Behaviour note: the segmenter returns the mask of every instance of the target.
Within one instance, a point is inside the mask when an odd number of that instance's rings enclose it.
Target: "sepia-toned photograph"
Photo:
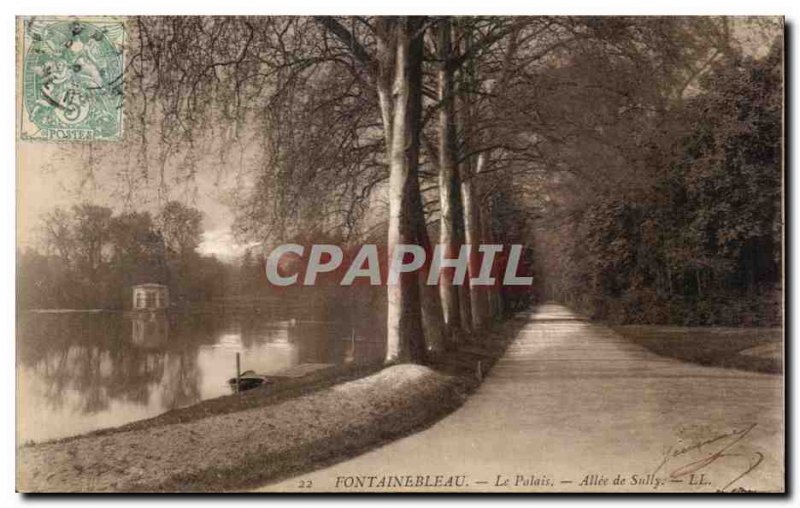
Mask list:
[[[20,493],[639,493],[786,493],[785,405],[785,46],[783,16],[397,15],[16,16],[16,91],[15,486]]]

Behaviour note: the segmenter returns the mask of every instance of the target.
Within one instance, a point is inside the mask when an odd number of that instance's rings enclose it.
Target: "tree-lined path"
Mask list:
[[[301,485],[313,485],[314,490],[346,491],[351,482],[377,485],[385,476],[403,477],[384,481],[409,481],[405,475],[430,475],[426,481],[447,481],[453,475],[466,475],[467,491],[563,491],[567,490],[702,491],[745,489],[754,485],[779,491],[783,484],[782,376],[700,366],[660,357],[634,344],[604,326],[585,321],[560,305],[546,305],[516,318],[528,321],[479,389],[457,411],[426,430],[328,468],[262,488],[273,491],[299,490]]]

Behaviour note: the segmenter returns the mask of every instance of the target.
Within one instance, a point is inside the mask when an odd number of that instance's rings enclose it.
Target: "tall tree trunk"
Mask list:
[[[502,314],[502,307],[499,290],[500,277],[502,277],[502,274],[498,274],[493,270],[493,275],[495,278],[495,284],[487,287],[488,291],[488,318],[491,320],[497,320]],[[492,230],[492,213],[490,207],[491,202],[486,202],[477,210],[481,216],[480,222],[481,232],[481,243],[492,244],[496,243],[494,237]]]
[[[474,245],[476,250],[478,244],[495,244],[491,226],[492,216],[491,203],[480,192],[478,178],[490,163],[492,152],[484,147],[487,138],[491,138],[492,128],[483,130],[472,142],[479,146],[470,148],[481,148],[472,173],[468,177],[463,176],[462,192],[464,207],[465,236],[467,244]],[[478,329],[502,315],[502,302],[500,296],[498,275],[495,275],[496,284],[488,287],[478,287],[470,286],[472,307],[473,326]],[[503,58],[503,66],[499,80],[486,84],[488,94],[496,94],[505,90],[506,85],[511,74],[512,63],[518,48],[519,28],[515,28],[511,34],[509,46]],[[472,85],[474,89],[478,80],[473,66],[469,68],[468,75],[473,81]],[[470,277],[479,270],[479,263],[474,262],[471,255]],[[473,116],[469,119],[472,123],[479,120]],[[468,44],[472,41],[468,36],[466,39]]]
[[[385,39],[381,44],[394,49],[394,77],[391,90],[384,88],[389,80],[379,79],[379,97],[382,107],[383,117],[391,120],[387,130],[387,152],[389,163],[389,221],[387,245],[390,258],[398,244],[414,244],[417,238],[417,219],[414,208],[414,193],[419,191],[417,177],[417,161],[419,150],[419,121],[414,122],[414,111],[422,106],[412,103],[420,100],[422,52],[412,40],[421,26],[420,18],[384,18]],[[417,273],[402,273],[397,284],[387,284],[387,351],[385,361],[391,363],[410,361],[420,363],[424,362],[425,353],[420,304],[420,293]],[[391,97],[391,112],[383,111],[387,95]],[[386,57],[391,53],[384,47],[378,51]],[[388,58],[384,58],[378,65],[387,65]]]
[[[420,290],[422,317],[427,351],[435,355],[444,352],[447,341],[446,330],[444,322],[441,298],[438,287],[434,285],[427,285],[430,264],[426,264],[425,269],[419,270],[418,282]],[[432,246],[425,222],[420,200],[420,212],[421,220],[417,220],[417,232],[418,244],[426,251],[429,260],[433,252]]]
[[[478,208],[480,200],[476,192],[476,185],[474,174],[478,173],[483,160],[482,153],[478,160],[477,167],[467,175],[462,175],[461,190],[465,243],[470,246],[468,271],[470,280],[469,287],[470,312],[473,330],[481,330],[486,326],[488,315],[488,294],[486,286],[476,286],[470,281],[479,275],[481,261],[478,247],[482,242],[481,233],[480,214]],[[470,169],[470,164],[464,167]]]
[[[455,114],[453,76],[453,71],[449,63],[452,51],[451,36],[451,22],[449,18],[441,20],[438,26],[438,49],[440,64],[437,74],[438,82],[438,98],[440,102],[438,130],[440,213],[441,218],[440,233],[440,242],[443,254],[449,258],[456,258],[459,250],[456,226],[458,183],[455,150]],[[448,334],[452,337],[461,326],[461,319],[458,288],[453,285],[453,269],[442,270],[439,284],[444,320]]]
[[[471,300],[470,289],[466,280],[465,283],[457,286],[457,288],[459,295],[459,309],[461,320],[461,330],[467,334],[472,333]]]
[[[463,237],[470,250],[468,270],[470,280],[468,290],[471,322],[473,330],[480,330],[484,328],[487,315],[485,287],[473,285],[470,279],[478,277],[480,268],[479,247],[481,240],[480,217],[480,197],[475,176],[481,172],[486,161],[485,152],[481,152],[477,158],[470,156],[462,162],[460,175],[461,181],[460,194],[462,211]],[[482,136],[476,133],[474,128],[477,118],[477,112],[468,93],[476,87],[477,80],[475,67],[469,61],[461,75],[462,90],[459,96],[461,102],[460,113],[461,125],[464,132],[463,151],[469,155],[476,148],[480,148]],[[472,39],[469,33],[464,37],[468,52],[471,48]]]
[[[435,355],[443,352],[445,345],[445,327],[441,302],[438,287],[427,284],[430,264],[426,263],[423,268],[417,272],[420,295],[422,321],[426,351]],[[412,187],[410,194],[412,201],[412,212],[414,216],[417,244],[425,250],[429,261],[433,251],[427,228],[420,188],[418,171],[420,147],[420,135],[413,136],[407,152],[409,166],[414,168],[415,176],[411,183]],[[424,39],[421,35],[411,41],[409,58],[420,63],[410,66],[410,93],[409,122],[413,132],[419,133],[421,129],[422,113],[422,67],[421,63],[424,51]]]
[[[445,324],[439,284],[431,285],[427,283],[430,272],[430,264],[433,259],[434,248],[428,231],[426,219],[422,202],[422,192],[415,194],[419,198],[414,208],[419,211],[418,232],[418,242],[428,255],[428,262],[420,272],[420,284],[423,320],[423,325],[425,330],[427,349],[434,354],[439,354],[454,345],[451,341],[452,337],[447,333],[447,328]],[[428,143],[427,147],[431,156],[438,175],[438,152],[437,148]]]
[[[456,245],[460,247],[467,244],[466,237],[466,224],[465,219],[466,215],[464,189],[464,183],[471,171],[471,158],[461,156],[462,152],[467,154],[469,149],[468,130],[470,119],[470,111],[469,98],[460,90],[455,93],[459,103],[456,109],[457,133],[460,129],[461,136],[456,136],[460,141],[460,150],[455,151],[457,158],[461,159],[457,166],[457,170],[455,175],[456,195],[457,205],[454,212],[454,218],[456,234]],[[468,335],[473,331],[472,301],[469,280],[469,258],[467,258],[467,275],[461,285],[458,286],[461,329]],[[461,77],[466,79],[463,72]]]

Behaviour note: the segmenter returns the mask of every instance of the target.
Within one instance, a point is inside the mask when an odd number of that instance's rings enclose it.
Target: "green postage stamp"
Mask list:
[[[123,130],[123,89],[125,26],[120,18],[23,18],[22,104],[20,134],[22,139],[58,141],[116,141],[121,139]]]

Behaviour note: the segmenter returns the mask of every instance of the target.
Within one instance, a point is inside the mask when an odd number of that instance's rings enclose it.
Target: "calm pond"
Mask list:
[[[329,316],[288,317],[293,313],[274,309],[184,314],[103,312],[21,313],[17,320],[17,443],[54,439],[119,425],[232,392],[226,381],[235,375],[235,354],[241,352],[242,370],[252,369],[258,373],[269,374],[303,363],[344,363],[369,361],[383,356],[385,347],[380,327],[373,324],[353,326],[350,320],[331,320]]]

